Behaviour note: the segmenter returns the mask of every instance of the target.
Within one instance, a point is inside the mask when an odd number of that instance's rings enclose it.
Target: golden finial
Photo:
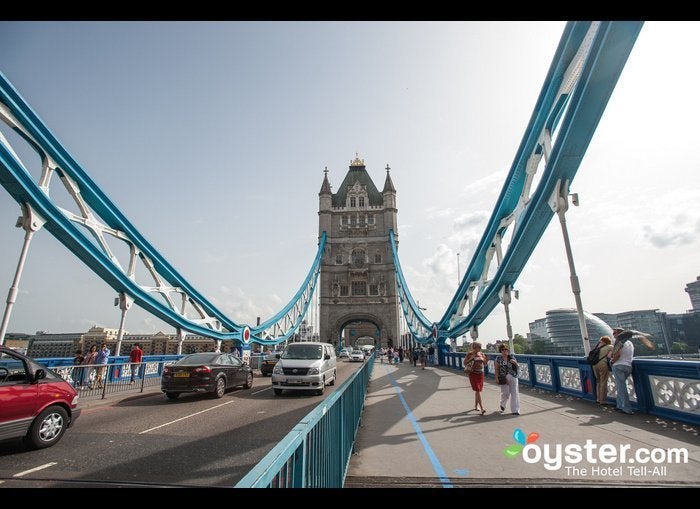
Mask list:
[[[358,152],[356,152],[356,156],[354,160],[351,161],[350,166],[365,166],[364,160],[360,159],[359,156]]]

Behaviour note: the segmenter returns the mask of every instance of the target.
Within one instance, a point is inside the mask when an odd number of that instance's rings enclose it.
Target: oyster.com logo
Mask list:
[[[515,428],[513,435],[513,439],[517,442],[508,446],[502,451],[504,455],[509,458],[513,458],[519,455],[523,450],[526,445],[535,443],[540,435],[536,432],[529,433],[527,437],[521,429]]]
[[[564,469],[566,474],[578,476],[600,475],[620,477],[625,473],[634,477],[667,476],[667,464],[688,464],[688,449],[684,447],[655,448],[635,447],[631,444],[598,443],[586,438],[585,443],[535,443],[540,437],[539,433],[533,432],[527,435],[519,428],[514,430],[513,437],[515,443],[507,446],[502,453],[509,458],[521,457],[526,464],[541,464],[548,471]]]

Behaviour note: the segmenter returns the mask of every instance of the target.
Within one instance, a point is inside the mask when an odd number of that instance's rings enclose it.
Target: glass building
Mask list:
[[[584,351],[582,337],[576,309],[557,309],[546,312],[545,324],[550,343],[552,354],[561,355],[584,356]],[[586,325],[591,347],[596,345],[600,337],[606,335],[612,337],[612,328],[598,317],[588,312],[584,312]]]

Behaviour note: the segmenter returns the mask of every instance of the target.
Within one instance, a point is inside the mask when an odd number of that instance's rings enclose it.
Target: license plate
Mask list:
[[[183,377],[183,378],[191,376],[189,372],[177,372],[173,375],[178,378]]]

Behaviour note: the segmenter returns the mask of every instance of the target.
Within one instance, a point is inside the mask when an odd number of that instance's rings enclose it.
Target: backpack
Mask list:
[[[591,365],[593,365],[597,364],[600,359],[599,358],[601,343],[599,342],[589,353],[586,359],[586,362]]]

